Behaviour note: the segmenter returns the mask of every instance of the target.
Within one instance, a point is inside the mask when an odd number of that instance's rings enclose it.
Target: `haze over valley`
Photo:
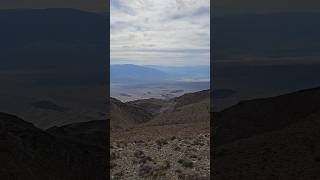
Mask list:
[[[140,99],[154,98],[165,99],[176,97],[189,92],[194,92],[208,89],[210,86],[210,66],[183,66],[181,67],[146,65],[145,66],[128,64],[118,64],[116,65],[111,65],[111,96],[116,98],[122,101],[130,101]]]

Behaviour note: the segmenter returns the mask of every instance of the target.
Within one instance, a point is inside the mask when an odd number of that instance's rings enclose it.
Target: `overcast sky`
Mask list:
[[[178,66],[185,65],[208,65],[210,56],[210,0],[111,0],[111,5],[110,9],[111,17],[110,27],[111,31],[111,64],[132,64],[147,65],[145,64]]]

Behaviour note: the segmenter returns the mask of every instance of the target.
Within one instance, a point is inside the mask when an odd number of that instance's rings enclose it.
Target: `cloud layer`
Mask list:
[[[117,0],[111,0],[110,12],[111,18],[110,22],[111,54],[111,64],[118,64],[127,63],[134,64],[180,65],[200,65],[209,64],[210,52],[210,1],[208,0]]]

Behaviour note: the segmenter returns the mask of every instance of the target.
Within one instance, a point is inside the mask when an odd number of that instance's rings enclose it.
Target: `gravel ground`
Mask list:
[[[199,133],[199,134],[187,137],[178,137],[174,136],[168,137],[162,137],[146,140],[140,140],[127,142],[123,141],[113,141],[111,144],[111,179],[115,180],[119,179],[132,180],[146,179],[159,180],[174,180],[178,179],[185,180],[202,180],[209,179],[210,166],[209,147],[210,137],[209,133]]]

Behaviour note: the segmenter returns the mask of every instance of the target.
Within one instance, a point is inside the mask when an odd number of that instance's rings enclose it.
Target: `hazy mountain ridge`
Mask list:
[[[148,67],[141,66],[130,64],[122,64],[120,65],[111,65],[110,68],[110,73],[111,83],[138,83],[144,83],[158,81],[165,81],[168,75],[164,72],[160,70]]]
[[[116,98],[124,102],[146,99],[157,99],[168,100],[182,95],[186,93],[204,90],[210,88],[210,77],[209,66],[192,66],[174,67],[150,65],[115,64],[110,66],[111,74],[111,93],[110,91],[111,96]]]
[[[150,65],[146,65],[146,67],[149,67],[160,70],[181,81],[183,80],[187,81],[189,78],[190,82],[191,80],[196,81],[198,78],[198,80],[207,81],[210,79],[210,65],[206,65],[180,66],[168,66]]]
[[[111,83],[139,83],[141,84],[158,82],[165,82],[188,81],[209,81],[210,71],[210,66],[192,66],[174,67],[168,66],[146,65],[120,64],[112,64],[110,68],[111,72]]]

